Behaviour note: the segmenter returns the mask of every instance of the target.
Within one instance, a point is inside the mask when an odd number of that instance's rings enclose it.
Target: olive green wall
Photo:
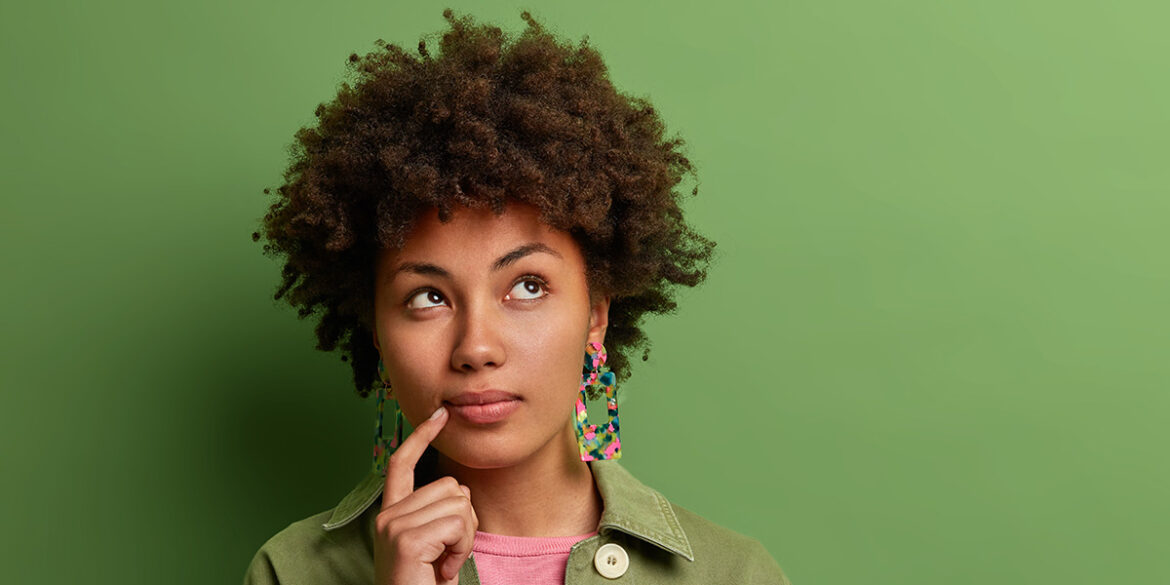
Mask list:
[[[695,223],[719,242],[720,257],[705,287],[682,295],[680,314],[650,323],[655,351],[621,390],[626,466],[677,502],[764,542],[797,584],[1164,583],[1170,550],[1169,394],[1170,40],[1166,3],[1041,1],[593,2],[451,2],[454,8],[519,31],[522,5],[567,37],[591,36],[621,89],[652,98],[701,167],[701,194],[688,205]],[[277,184],[292,134],[337,87],[349,52],[371,50],[377,37],[407,45],[443,28],[440,4],[371,2],[8,2],[0,15],[3,67],[0,230],[2,290],[0,466],[3,509],[0,566],[6,583],[234,583],[259,544],[290,521],[332,506],[367,468],[373,406],[353,396],[344,364],[312,349],[311,326],[271,300],[278,269],[248,237],[267,204],[260,190]]]

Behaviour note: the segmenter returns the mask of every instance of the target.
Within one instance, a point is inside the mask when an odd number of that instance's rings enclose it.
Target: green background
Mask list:
[[[292,135],[338,87],[349,52],[371,50],[377,37],[412,47],[421,35],[442,30],[445,4],[517,32],[523,6],[568,38],[591,37],[621,89],[653,100],[700,167],[701,192],[687,204],[696,225],[720,243],[708,284],[682,295],[679,315],[650,322],[654,351],[621,389],[626,467],[676,502],[764,542],[796,584],[1166,583],[1170,543],[1168,248],[1170,244],[1170,10],[1164,2],[967,1],[673,2],[154,2],[5,2],[0,18],[3,70],[0,158],[2,303],[0,457],[2,520],[0,579],[6,583],[237,583],[255,549],[289,522],[331,507],[368,468],[373,406],[351,393],[347,365],[313,349],[312,325],[271,300],[279,270],[249,238],[267,204],[261,189],[278,184]]]

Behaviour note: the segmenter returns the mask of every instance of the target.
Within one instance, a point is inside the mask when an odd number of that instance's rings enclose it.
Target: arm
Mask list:
[[[745,583],[765,585],[792,585],[777,562],[759,541],[753,539],[745,573]]]
[[[271,561],[266,551],[262,548],[253,558],[248,568],[243,581],[244,585],[279,585],[279,580]]]

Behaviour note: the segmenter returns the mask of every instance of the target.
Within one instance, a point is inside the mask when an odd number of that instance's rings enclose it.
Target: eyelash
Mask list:
[[[522,301],[531,301],[538,300],[549,294],[550,294],[549,288],[546,280],[535,274],[527,274],[520,277],[514,281],[509,289],[513,288],[518,284],[529,281],[538,283],[544,294],[537,299],[515,299]]]
[[[407,295],[403,302],[403,306],[409,309],[412,302],[418,295],[425,293],[434,293],[445,299],[440,292],[433,288],[426,287],[416,289],[409,293]],[[424,309],[433,307],[423,307]]]
[[[531,281],[535,282],[540,286],[544,293],[541,298],[546,295],[551,294],[546,280],[538,275],[534,274],[526,274],[513,281],[508,289],[509,291],[518,284],[527,281]],[[407,295],[403,304],[408,307],[413,299],[420,294],[429,292],[433,292],[446,300],[442,293],[435,289],[430,287],[423,287],[414,290]],[[529,301],[540,300],[539,299],[514,299],[520,301]]]

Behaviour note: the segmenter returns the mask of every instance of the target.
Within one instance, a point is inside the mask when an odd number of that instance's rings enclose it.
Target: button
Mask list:
[[[612,543],[607,543],[599,548],[594,558],[595,567],[602,576],[609,579],[617,579],[625,574],[629,566],[629,558],[627,552],[619,545]]]

